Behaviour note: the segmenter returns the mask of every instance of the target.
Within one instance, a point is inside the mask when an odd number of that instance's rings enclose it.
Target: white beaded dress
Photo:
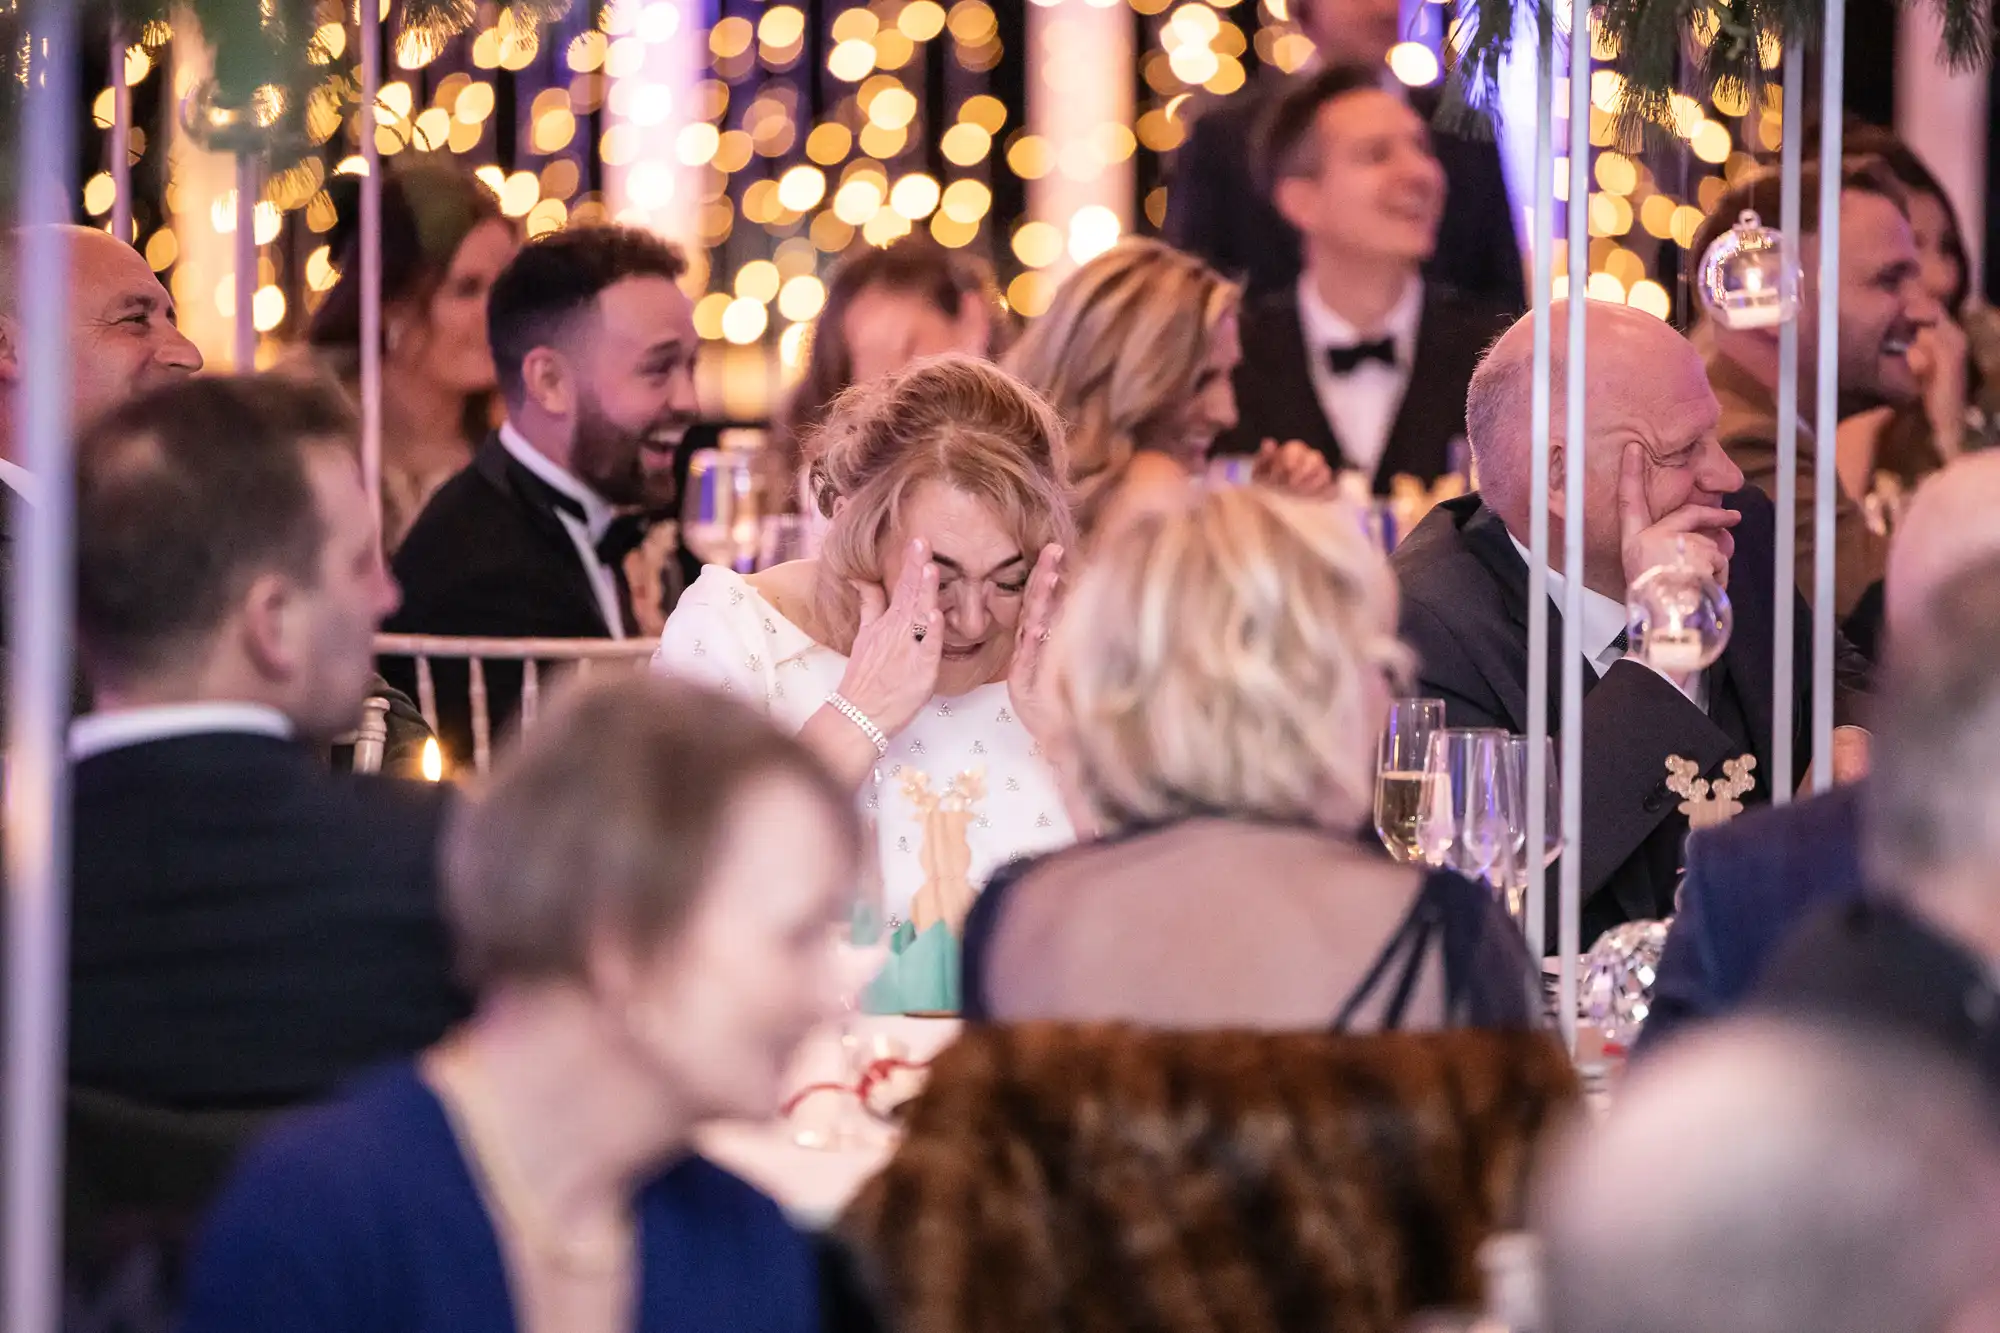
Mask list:
[[[893,738],[878,768],[881,783],[866,785],[857,799],[877,829],[886,911],[905,919],[927,875],[962,867],[975,892],[995,869],[1015,859],[1061,847],[1075,841],[1052,769],[1013,711],[1007,685],[997,681],[955,698],[932,697],[909,726]],[[847,659],[785,619],[737,573],[712,565],[684,592],[665,628],[654,662],[655,670],[721,689],[765,711],[779,726],[795,733],[820,708],[845,671]]]

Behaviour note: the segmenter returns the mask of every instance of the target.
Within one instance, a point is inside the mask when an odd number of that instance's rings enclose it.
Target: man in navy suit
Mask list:
[[[1678,913],[1669,935],[1651,1011],[1639,1045],[1642,1052],[1657,1046],[1674,1032],[1735,1007],[1751,989],[1774,950],[1804,918],[1825,905],[1861,899],[1865,888],[1861,854],[1861,818],[1866,801],[1865,783],[1833,790],[1782,808],[1759,810],[1690,839]],[[1923,484],[1898,526],[1885,583],[1889,639],[1908,634],[1908,621],[1954,573],[1999,552],[2000,454],[1973,454],[1962,458]]]

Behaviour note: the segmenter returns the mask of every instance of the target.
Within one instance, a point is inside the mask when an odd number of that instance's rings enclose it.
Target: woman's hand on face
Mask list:
[[[1301,441],[1293,440],[1281,444],[1267,438],[1253,461],[1253,480],[1306,498],[1317,498],[1331,493],[1336,485],[1335,473],[1323,455]]]
[[[1909,365],[1923,388],[1927,414],[1939,454],[1947,462],[1962,451],[1968,390],[1968,340],[1962,328],[1949,317],[1919,330],[1908,355]]]
[[[860,623],[838,691],[888,735],[895,735],[911,722],[936,689],[944,635],[938,603],[939,576],[926,542],[912,541],[892,596],[875,584],[855,583],[860,602]]]
[[[1007,678],[1012,710],[1033,737],[1047,749],[1053,715],[1043,666],[1057,611],[1064,549],[1051,543],[1039,553],[1026,590]]]

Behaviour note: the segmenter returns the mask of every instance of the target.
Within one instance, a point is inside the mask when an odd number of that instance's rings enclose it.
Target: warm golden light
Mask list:
[[[1395,45],[1388,53],[1389,67],[1397,79],[1406,85],[1416,87],[1427,86],[1437,81],[1441,73],[1441,68],[1436,54],[1420,42],[1406,41]]]
[[[435,737],[426,737],[421,756],[421,772],[424,780],[435,783],[441,781],[443,776],[443,761],[440,747]]]

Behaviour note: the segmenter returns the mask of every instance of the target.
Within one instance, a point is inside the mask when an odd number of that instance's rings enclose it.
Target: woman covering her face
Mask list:
[[[1061,424],[1043,401],[1013,377],[979,358],[953,354],[921,361],[840,396],[809,446],[814,498],[830,525],[820,555],[745,576],[711,565],[683,595],[664,632],[656,668],[711,684],[766,711],[838,772],[874,823],[887,912],[922,932],[940,920],[955,932],[971,899],[992,869],[1019,856],[1070,842],[1073,826],[1047,756],[1051,740],[1040,667],[1067,550],[1074,546]]]

